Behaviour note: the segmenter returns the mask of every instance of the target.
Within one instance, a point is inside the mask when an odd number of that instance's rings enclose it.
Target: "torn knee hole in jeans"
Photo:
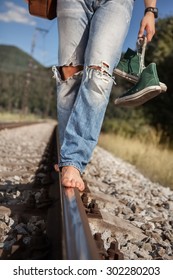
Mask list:
[[[68,65],[58,66],[53,66],[52,68],[53,74],[54,72],[53,78],[55,78],[58,84],[60,84],[66,82],[70,79],[71,79],[76,76],[77,77],[82,75],[83,67],[83,65],[77,65],[73,66],[72,64]],[[66,70],[65,71],[62,69],[66,68]],[[67,69],[71,69],[72,70],[67,70]]]
[[[97,65],[90,65],[86,68],[88,68],[88,70],[92,69],[97,71],[99,73],[99,77],[106,81],[107,82],[109,82],[109,78],[113,78],[109,71],[109,65],[107,63],[103,62],[102,61],[101,66]],[[90,78],[92,78],[92,75],[89,75]]]
[[[80,74],[83,69],[83,65],[72,65],[72,63],[69,65],[64,65],[59,67],[59,72],[62,80],[65,81],[74,76],[75,75]]]
[[[98,70],[102,72],[108,73],[107,72],[108,69],[109,71],[109,65],[104,62],[102,62],[101,66],[95,65],[91,65],[87,67],[90,68]]]

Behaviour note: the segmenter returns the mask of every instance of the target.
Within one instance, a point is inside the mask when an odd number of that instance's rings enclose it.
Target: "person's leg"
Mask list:
[[[53,67],[54,77],[56,77],[57,83],[57,106],[58,126],[59,136],[60,146],[62,145],[64,137],[64,133],[68,119],[70,114],[77,95],[81,81],[82,75],[82,71],[78,68],[82,66],[73,66],[72,69],[73,74],[70,77],[67,69],[71,67],[69,65],[66,69],[64,65],[63,67],[58,69],[55,67]],[[63,68],[65,68],[65,71],[63,71]]]
[[[53,67],[54,76],[56,77],[57,85],[57,106],[58,122],[60,145],[61,146],[63,142],[64,137],[64,133],[68,119],[74,104],[81,82],[83,71],[82,73],[84,62],[84,55],[88,39],[89,27],[88,25],[90,16],[93,14],[86,14],[86,9],[85,0],[80,0],[76,1],[70,0],[58,0],[57,3],[58,32],[59,46],[59,60],[58,67]]]
[[[57,105],[58,123],[60,146],[61,147],[63,143],[64,139],[64,134],[66,126],[79,90],[83,73],[84,55],[88,39],[89,29],[89,23],[91,16],[92,18],[93,10],[89,8],[91,8],[92,0],[84,1],[86,0],[58,0],[57,5],[58,30],[59,44],[59,67],[53,67],[54,76],[57,82]],[[84,188],[84,184],[82,179],[78,170],[72,167],[67,169],[66,167],[62,168],[63,185],[67,187],[76,187],[83,191]],[[58,164],[56,164],[54,169],[58,172],[60,170]],[[73,175],[73,179],[69,181],[69,177],[72,171]]]
[[[74,169],[78,170],[79,174],[83,172],[91,156],[93,150],[97,143],[101,127],[113,82],[112,75],[113,70],[119,61],[122,49],[122,46],[127,33],[131,17],[133,6],[133,0],[128,0],[124,1],[120,0],[111,1],[103,0],[101,1],[93,1],[100,5],[95,7],[95,11],[90,24],[90,30],[88,43],[85,55],[85,62],[81,84],[71,113],[68,120],[64,135],[64,138],[60,153],[61,159],[59,164],[61,167],[65,167],[66,172],[65,179],[62,176],[62,182],[68,186],[72,186],[73,176]],[[67,176],[67,172],[68,168],[73,169]],[[76,174],[75,177],[73,187],[77,183]]]

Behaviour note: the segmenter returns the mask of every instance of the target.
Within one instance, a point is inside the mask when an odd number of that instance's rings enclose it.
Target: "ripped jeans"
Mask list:
[[[58,120],[60,143],[60,158],[59,167],[68,166],[74,166],[82,173],[90,159],[93,151],[97,143],[113,83],[112,73],[114,68],[118,64],[121,54],[123,44],[128,31],[133,8],[134,0],[58,0],[57,11],[59,38],[59,67],[71,65],[72,66],[83,65],[83,70],[64,81],[61,77],[58,67],[53,67],[54,74],[57,84],[57,102]]]

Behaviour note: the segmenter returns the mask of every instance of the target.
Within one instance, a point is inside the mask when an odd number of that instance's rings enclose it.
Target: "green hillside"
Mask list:
[[[18,48],[13,46],[0,45],[0,110],[2,112],[7,111],[13,112],[20,111],[28,113],[33,113],[37,114],[41,116],[56,116],[56,95],[55,82],[52,78],[53,73],[50,69],[43,66],[26,53]]]
[[[20,49],[14,46],[4,45],[0,45],[0,62],[1,60],[0,67],[0,71],[9,72],[23,72],[28,70],[28,66],[30,62],[32,62],[34,66],[38,67],[39,68],[43,68],[43,66],[35,60],[29,55],[27,53]]]

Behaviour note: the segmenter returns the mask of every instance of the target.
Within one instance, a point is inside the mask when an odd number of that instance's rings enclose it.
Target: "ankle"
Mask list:
[[[62,168],[62,172],[67,172],[68,171],[78,173],[80,174],[80,172],[76,167],[72,166],[63,166]]]

